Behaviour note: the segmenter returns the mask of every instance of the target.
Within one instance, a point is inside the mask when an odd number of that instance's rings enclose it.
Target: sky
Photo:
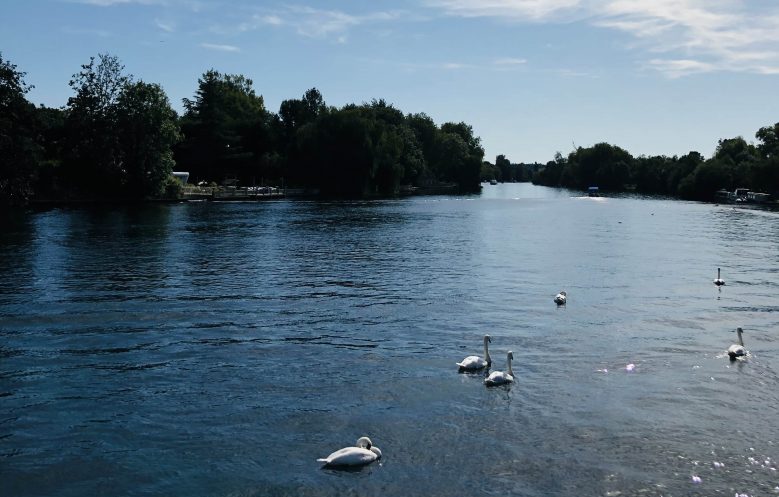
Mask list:
[[[405,113],[426,112],[437,124],[466,121],[481,139],[487,161],[501,153],[513,162],[548,162],[557,151],[566,156],[573,148],[607,141],[637,155],[681,155],[694,150],[711,157],[719,139],[741,136],[753,143],[756,130],[779,121],[779,0],[405,0],[399,1],[315,0],[3,0],[0,18],[0,53],[26,75],[24,81],[35,86],[26,96],[33,103],[61,108],[74,93],[67,83],[91,57],[105,53],[117,56],[134,78],[162,85],[177,112],[183,112],[182,98],[193,98],[199,77],[209,69],[250,77],[269,111],[277,112],[283,99],[300,98],[309,88],[318,88],[329,106],[383,99]]]

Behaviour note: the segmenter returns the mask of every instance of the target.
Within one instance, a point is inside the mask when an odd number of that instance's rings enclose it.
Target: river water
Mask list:
[[[22,213],[4,219],[0,243],[0,491],[3,496],[345,496],[445,496],[468,495],[570,496],[649,496],[778,495],[779,485],[779,213],[659,199],[578,197],[579,193],[524,184],[485,185],[482,195],[355,202],[272,201],[259,203],[197,203],[132,207],[71,208]],[[507,350],[514,351],[515,385],[486,389],[482,374],[459,374],[455,363],[467,355],[482,354],[482,336],[492,335],[493,370],[505,370]],[[355,472],[322,469],[316,459],[367,435],[385,453],[381,461]],[[731,363],[724,352],[742,326],[749,358]],[[568,292],[568,305],[558,308],[551,300],[560,289]],[[712,284],[719,266],[727,283],[721,290]]]

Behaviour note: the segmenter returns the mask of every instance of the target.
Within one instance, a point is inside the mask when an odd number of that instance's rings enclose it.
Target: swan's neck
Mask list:
[[[718,274],[717,279],[721,279],[720,276],[720,268],[718,268]]]
[[[491,360],[488,349],[488,340],[485,339],[484,344],[484,348],[485,362],[486,360],[489,364],[491,361]]]
[[[511,358],[508,358],[507,361],[508,364],[507,369],[508,374],[512,376],[512,377],[514,376],[512,368],[512,362]]]
[[[742,336],[742,332],[740,331],[737,332],[738,336],[739,344],[743,347],[744,345]]]

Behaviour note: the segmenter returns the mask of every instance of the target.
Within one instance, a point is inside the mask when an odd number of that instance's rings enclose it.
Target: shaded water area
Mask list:
[[[579,197],[580,193],[519,184],[485,186],[482,195],[357,202],[202,203],[32,211],[5,219],[0,239],[0,483],[3,496],[163,495],[180,496],[641,495],[652,496],[777,495],[779,488],[779,215],[773,212],[657,199]],[[485,388],[482,374],[458,374],[455,362],[482,351],[482,335],[492,335],[493,369],[504,370],[507,351],[513,350],[517,382],[509,387]],[[322,470],[316,460],[364,435],[369,435],[385,457],[360,471]],[[731,363],[724,352],[742,326],[749,359]],[[558,308],[551,300],[560,289],[568,292],[568,305]],[[727,285],[719,290],[712,283],[719,266]]]

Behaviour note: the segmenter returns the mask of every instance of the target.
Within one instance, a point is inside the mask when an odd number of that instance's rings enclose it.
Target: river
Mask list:
[[[481,195],[416,197],[395,200],[323,202],[288,200],[248,203],[198,203],[28,211],[4,218],[0,242],[0,492],[3,496],[445,496],[468,495],[569,496],[647,496],[778,495],[779,477],[779,213],[728,206],[637,197],[587,198],[579,193],[524,184],[485,185]],[[493,370],[505,370],[507,351],[513,351],[516,382],[508,387],[485,388],[482,374],[460,374],[455,363],[470,354],[483,354],[482,335],[490,333]],[[385,456],[359,471],[323,470],[315,460],[367,434]],[[725,352],[742,326],[749,358],[731,363]],[[568,292],[568,304],[557,308],[552,299],[560,289]],[[719,266],[726,286],[712,285]]]

